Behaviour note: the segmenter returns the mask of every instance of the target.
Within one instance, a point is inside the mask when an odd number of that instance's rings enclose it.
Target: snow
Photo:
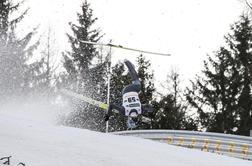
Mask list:
[[[21,113],[0,110],[0,158],[8,156],[12,156],[10,160],[12,165],[18,165],[18,163],[23,162],[27,166],[142,166],[161,166],[165,165],[178,166],[209,166],[216,165],[235,166],[239,165],[246,166],[251,166],[252,162],[240,159],[218,155],[201,151],[179,147],[134,137],[124,136],[95,132],[84,129],[71,128],[53,124],[42,118],[43,114],[39,114],[40,119],[35,117],[34,109],[32,117],[27,115],[32,112]],[[1,166],[4,161],[0,161]],[[49,113],[47,109],[46,114]]]

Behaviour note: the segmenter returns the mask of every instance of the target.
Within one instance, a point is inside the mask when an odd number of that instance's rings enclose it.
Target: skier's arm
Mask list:
[[[124,115],[125,114],[125,110],[124,107],[114,104],[110,104],[106,114],[104,118],[106,122],[107,121],[108,121],[110,116],[112,115],[112,111],[115,110],[116,110],[120,113]]]

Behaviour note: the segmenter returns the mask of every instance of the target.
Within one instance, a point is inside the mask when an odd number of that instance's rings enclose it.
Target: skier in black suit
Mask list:
[[[129,71],[131,78],[132,83],[124,88],[122,92],[123,96],[123,98],[122,105],[110,104],[107,112],[105,116],[105,121],[108,121],[112,113],[112,110],[115,109],[117,110],[128,118],[127,123],[127,125],[128,129],[132,129],[136,128],[139,121],[140,118],[141,120],[141,115],[148,112],[152,112],[153,110],[151,106],[149,105],[142,105],[139,98],[139,93],[141,89],[141,84],[137,73],[134,68],[133,64],[130,61],[126,60],[124,62],[126,65]]]

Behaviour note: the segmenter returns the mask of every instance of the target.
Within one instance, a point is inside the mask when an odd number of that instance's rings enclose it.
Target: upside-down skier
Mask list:
[[[110,116],[112,115],[112,111],[113,109],[117,110],[128,118],[127,123],[127,125],[128,129],[132,129],[136,128],[138,124],[141,119],[141,115],[147,113],[151,112],[154,110],[148,105],[141,104],[139,97],[139,93],[141,89],[141,84],[137,73],[134,68],[133,64],[129,61],[128,60],[124,60],[124,62],[128,69],[130,74],[132,83],[124,88],[122,92],[122,105],[113,104],[110,104],[104,119],[106,120],[104,121],[108,121]]]

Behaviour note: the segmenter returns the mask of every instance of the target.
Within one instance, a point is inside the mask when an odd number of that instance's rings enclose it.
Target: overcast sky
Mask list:
[[[94,12],[94,16],[98,18],[95,26],[100,28],[105,35],[101,42],[107,43],[112,39],[112,43],[134,48],[166,53],[171,53],[172,57],[165,57],[153,55],[145,55],[152,63],[152,67],[155,71],[156,81],[157,84],[165,80],[166,76],[172,68],[176,67],[182,75],[184,82],[194,77],[196,73],[199,73],[202,68],[203,60],[206,59],[206,54],[210,54],[224,44],[223,36],[229,32],[230,26],[235,21],[237,21],[244,10],[244,5],[238,0],[88,0]],[[70,21],[76,22],[76,12],[80,10],[81,0],[27,0],[25,4],[31,8],[29,14],[25,19],[23,23],[25,27],[31,28],[40,25],[39,34],[44,33],[49,24],[55,33],[56,42],[60,52],[68,48],[67,39],[65,33],[70,31],[68,23]],[[113,49],[113,55],[114,62],[122,60],[126,57],[134,62],[135,58],[139,53]]]

